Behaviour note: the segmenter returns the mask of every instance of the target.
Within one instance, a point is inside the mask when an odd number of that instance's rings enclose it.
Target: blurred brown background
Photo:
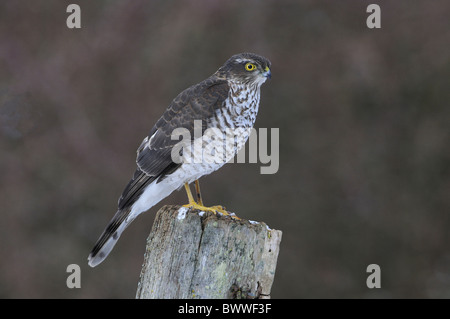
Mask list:
[[[185,204],[186,194],[178,191],[131,224],[105,263],[92,270],[87,264],[87,256],[99,235],[115,212],[118,198],[135,168],[135,149],[178,92],[208,77],[233,54],[249,50],[271,59],[273,79],[263,86],[257,127],[280,128],[280,169],[276,175],[259,175],[260,164],[230,164],[201,181],[206,204],[222,204],[244,218],[263,221],[284,233],[272,294],[272,298],[367,298],[450,297],[450,150],[450,42],[449,1],[216,1],[72,1],[50,0],[21,1],[7,0],[0,3],[0,298],[134,298],[147,237],[157,209],[164,204]],[[381,5],[382,29],[366,28],[366,7],[370,2]],[[80,4],[82,29],[66,28],[66,6],[71,3]],[[81,265],[81,289],[66,288],[66,266],[73,263]],[[381,289],[366,288],[366,266],[373,263],[381,265]]]

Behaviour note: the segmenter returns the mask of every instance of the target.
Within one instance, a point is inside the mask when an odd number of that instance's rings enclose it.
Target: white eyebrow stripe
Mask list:
[[[243,62],[248,63],[246,62],[257,63],[254,61],[249,59],[245,59],[237,58],[235,61],[239,63],[245,63]]]

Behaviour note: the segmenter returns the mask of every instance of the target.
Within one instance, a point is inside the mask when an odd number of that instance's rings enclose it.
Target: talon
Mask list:
[[[198,204],[194,201],[187,204],[183,205],[183,207],[197,209],[197,210],[211,212],[216,215],[220,213],[221,215],[228,216],[236,220],[242,220],[233,213],[226,211],[224,207],[219,205],[208,207],[201,205]]]
[[[211,206],[211,208],[215,209],[223,213],[223,212],[227,213],[229,212],[227,212],[225,207],[220,205],[214,205],[216,206]]]
[[[221,213],[222,214],[226,216],[228,216],[232,218],[237,220],[241,220],[236,214],[228,212],[223,206],[218,205],[216,206],[215,206],[210,207],[216,210],[216,211]]]
[[[192,208],[203,211],[207,211],[211,212],[216,215],[218,213],[222,214],[222,215],[231,217],[232,218],[238,220],[242,220],[233,213],[228,212],[224,206],[219,205],[208,207],[204,206],[202,200],[198,180],[195,181],[195,182],[197,198],[198,202],[195,201],[193,197],[190,189],[188,184],[186,182],[185,185],[185,189],[188,197],[189,203],[182,206],[188,208]]]
[[[195,202],[190,202],[190,203],[183,205],[183,207],[196,209],[202,211],[206,211],[214,213],[212,214],[216,214],[219,212],[227,215],[229,214],[225,211],[221,211],[223,210],[218,211],[215,207],[208,207],[198,204]]]
[[[231,215],[230,213],[230,217],[237,220],[241,220],[241,218],[239,218],[236,214],[232,213]]]

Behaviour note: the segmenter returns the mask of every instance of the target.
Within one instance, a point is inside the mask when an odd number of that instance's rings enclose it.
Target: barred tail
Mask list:
[[[133,220],[140,214],[148,210],[170,194],[177,188],[183,185],[174,184],[169,180],[163,179],[157,180],[152,176],[147,176],[139,170],[126,188],[119,202],[119,208],[118,210],[96,243],[88,258],[88,263],[92,268],[101,263],[109,254],[117,242],[122,233]]]
[[[130,214],[131,207],[122,210],[118,210],[100,237],[95,245],[88,258],[88,262],[89,266],[94,267],[101,263],[109,254],[117,242],[121,234],[132,221],[133,220],[127,220],[127,218]]]

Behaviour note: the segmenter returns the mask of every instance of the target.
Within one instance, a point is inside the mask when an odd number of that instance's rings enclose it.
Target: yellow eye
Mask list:
[[[252,63],[248,63],[245,65],[245,69],[248,71],[252,71],[256,69],[256,65]]]

